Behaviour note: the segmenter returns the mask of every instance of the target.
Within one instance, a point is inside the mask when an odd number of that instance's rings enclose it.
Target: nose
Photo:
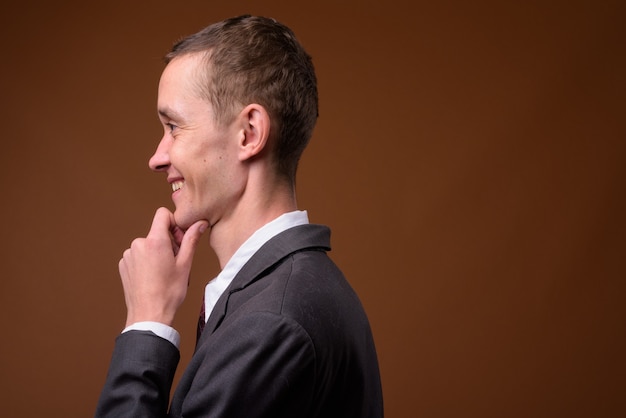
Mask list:
[[[162,172],[167,170],[170,165],[169,152],[169,142],[165,136],[161,140],[154,154],[149,160],[149,165],[150,169],[156,172]]]

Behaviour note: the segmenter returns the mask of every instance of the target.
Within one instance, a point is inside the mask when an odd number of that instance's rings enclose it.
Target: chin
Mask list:
[[[174,212],[174,220],[177,226],[181,229],[186,231],[189,227],[198,221],[205,219],[197,214],[188,213],[184,213],[178,210]]]
[[[174,211],[174,219],[176,226],[183,230],[187,230],[194,222],[195,221],[190,221],[188,216],[186,216],[178,211]]]

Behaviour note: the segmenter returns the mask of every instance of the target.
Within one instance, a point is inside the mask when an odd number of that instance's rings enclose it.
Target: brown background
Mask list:
[[[171,205],[165,179],[148,171],[147,161],[161,136],[155,110],[156,87],[162,67],[161,58],[175,40],[221,18],[247,12],[272,16],[291,26],[314,58],[319,78],[322,117],[299,171],[299,202],[313,220],[333,227],[333,255],[361,297],[370,318],[378,347],[387,417],[612,417],[626,414],[625,193],[626,180],[624,2],[365,1],[242,1],[26,2],[4,7],[1,16],[1,120],[2,236],[0,298],[0,415],[11,417],[52,416],[91,416],[105,375],[114,339],[123,325],[125,311],[116,262],[132,239],[145,233],[158,205]],[[189,360],[202,285],[219,271],[216,261],[206,244],[195,260],[190,295],[176,321],[182,335],[182,366]]]

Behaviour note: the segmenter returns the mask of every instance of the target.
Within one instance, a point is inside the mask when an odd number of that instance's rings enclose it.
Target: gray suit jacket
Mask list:
[[[240,271],[220,298],[210,316],[195,352],[176,389],[167,415],[170,388],[179,358],[178,350],[167,341],[149,332],[131,331],[117,337],[111,364],[96,412],[98,417],[289,417],[383,417],[382,392],[376,353],[368,320],[358,298],[339,270],[326,254],[330,247],[330,229],[317,225],[303,225],[289,229],[267,242]]]

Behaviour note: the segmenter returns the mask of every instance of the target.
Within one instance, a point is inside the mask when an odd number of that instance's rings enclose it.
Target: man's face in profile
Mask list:
[[[186,54],[173,59],[164,70],[159,84],[158,95],[158,108],[159,118],[164,128],[164,134],[149,164],[152,170],[166,173],[168,182],[172,190],[172,199],[176,208],[174,212],[176,224],[184,230],[198,220],[208,220],[211,227],[234,211],[245,184],[245,176],[238,169],[240,165],[236,154],[238,141],[244,133],[235,120],[227,125],[215,122],[213,106],[197,93],[197,76],[200,66],[204,64],[200,54]]]

